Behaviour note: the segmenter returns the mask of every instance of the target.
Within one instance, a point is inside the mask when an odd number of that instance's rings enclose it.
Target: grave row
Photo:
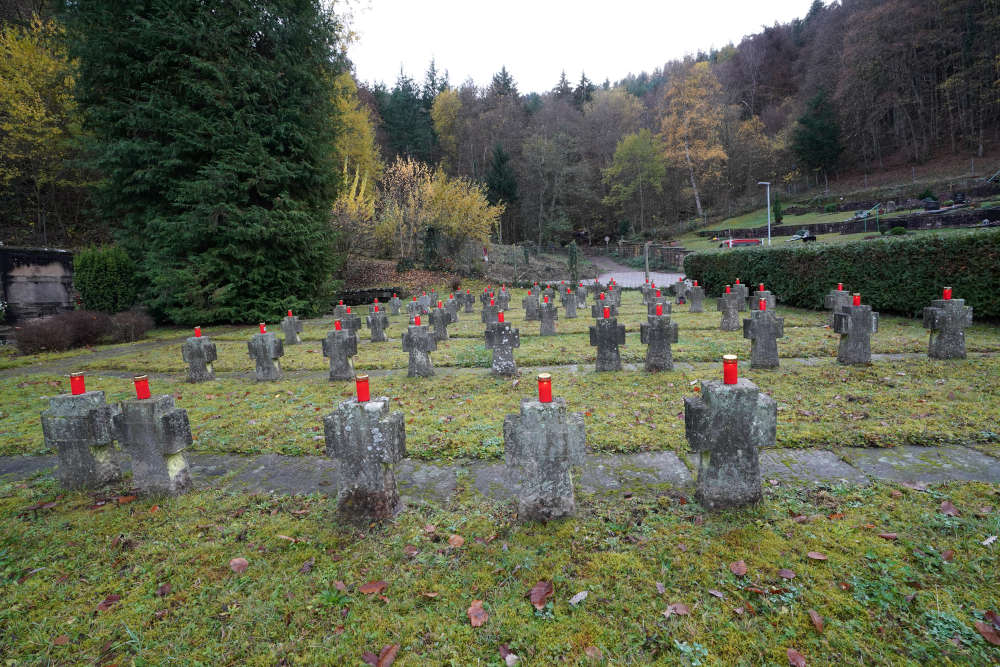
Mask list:
[[[134,488],[143,495],[176,495],[188,490],[192,482],[183,450],[193,442],[186,411],[175,407],[171,395],[151,396],[148,377],[133,378],[137,398],[107,405],[103,391],[87,391],[82,373],[71,375],[71,393],[51,398],[49,408],[41,414],[46,444],[58,453],[57,478],[69,489],[95,488],[121,480],[121,454],[131,457]],[[723,381],[702,381],[699,396],[685,398],[685,429],[690,448],[700,456],[696,497],[708,510],[743,506],[761,499],[759,450],[776,442],[776,403],[748,380],[737,378],[737,358],[728,354],[723,360]],[[356,376],[356,397],[342,401],[324,420],[326,454],[337,461],[338,486],[337,509],[343,521],[363,524],[393,518],[402,508],[393,466],[406,456],[404,415],[401,411],[391,411],[388,396],[371,398],[368,375]],[[567,411],[565,398],[553,398],[551,374],[538,374],[538,398],[522,398],[519,413],[506,415],[503,423],[504,459],[521,520],[550,520],[573,515],[575,507],[572,469],[584,461],[586,438],[583,416]]]
[[[784,320],[775,313],[776,297],[761,283],[751,297],[748,287],[738,281],[725,287],[717,302],[721,331],[743,331],[743,337],[751,341],[751,367],[757,369],[779,367],[778,340],[784,337]],[[425,315],[421,301],[414,296],[408,328],[401,336],[402,350],[409,353],[408,377],[430,377],[435,374],[430,355],[440,342],[449,340],[448,325],[458,321],[459,302],[468,305],[471,295],[467,292],[465,296],[452,294],[447,308],[441,300]],[[844,365],[868,364],[871,360],[871,336],[878,331],[879,314],[861,303],[861,294],[847,292],[840,284],[826,296],[832,329],[840,335],[837,358]],[[964,330],[972,324],[972,308],[951,296],[951,288],[945,287],[941,297],[924,310],[923,326],[931,331],[927,355],[935,359],[966,358]],[[671,345],[678,342],[678,325],[670,320],[671,305],[653,283],[642,288],[648,321],[640,325],[640,341],[647,346],[645,369],[648,373],[673,369]],[[589,329],[590,345],[597,348],[595,369],[600,372],[622,370],[620,347],[626,344],[626,327],[617,320],[620,292],[611,284],[608,292],[599,292],[590,312],[596,321]],[[509,303],[509,293],[504,289],[498,293],[484,291],[486,298],[481,314],[486,348],[492,351],[491,371],[498,376],[513,376],[518,372],[512,351],[520,346],[520,331],[507,323],[500,303]],[[352,357],[356,356],[361,320],[348,306],[338,305],[333,328],[322,341],[323,355],[329,359],[329,380],[335,381],[351,380],[354,376]],[[260,381],[281,379],[280,359],[284,354],[284,345],[298,344],[302,323],[290,311],[280,325],[285,334],[284,342],[262,324],[248,343],[248,353],[255,363],[255,378]],[[212,364],[217,358],[216,346],[195,327],[195,335],[187,339],[181,348],[190,383],[214,379]],[[524,299],[525,319],[539,318],[541,335],[554,335],[557,312],[553,302],[536,285]],[[675,284],[673,291],[679,302],[688,304],[691,312],[703,312],[704,291],[696,282]],[[372,342],[387,342],[388,316],[376,301],[366,319]],[[567,287],[565,304],[578,302],[577,294]],[[750,310],[750,317],[740,321],[739,313]],[[424,315],[430,320],[430,327],[421,323]]]

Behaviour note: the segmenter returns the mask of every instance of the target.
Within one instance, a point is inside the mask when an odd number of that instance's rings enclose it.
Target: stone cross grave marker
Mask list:
[[[443,308],[443,304],[439,301],[437,307],[433,308],[429,316],[430,321],[436,342],[442,342],[449,339],[447,328],[451,321],[450,314]]]
[[[765,301],[767,310],[772,311],[776,309],[776,297],[768,290],[758,289],[753,294],[753,296],[750,301],[750,310],[755,311],[760,309],[760,300],[763,299]],[[761,284],[757,287],[764,288],[764,284]]]
[[[597,346],[596,371],[600,372],[607,371],[618,371],[622,369],[619,346],[625,344],[625,326],[618,323],[616,317],[598,318],[589,329],[590,345]]]
[[[825,307],[830,310],[829,322],[831,327],[834,325],[835,314],[844,306],[849,306],[852,300],[850,292],[843,289],[843,284],[839,282],[837,288],[830,291],[825,297],[824,303]]]
[[[366,325],[370,332],[370,338],[371,342],[387,342],[386,330],[390,324],[388,316],[385,311],[380,308],[379,304],[375,303],[366,318]]]
[[[751,368],[779,368],[779,361],[777,340],[784,335],[783,329],[784,319],[775,316],[774,312],[767,307],[765,301],[765,309],[758,308],[752,312],[750,319],[743,319],[743,338],[751,340]]]
[[[558,318],[558,310],[555,303],[546,295],[539,307],[540,335],[545,336],[556,335],[556,327],[555,323]]]
[[[851,365],[868,364],[871,360],[870,337],[878,331],[879,314],[872,311],[871,306],[865,305],[860,305],[860,295],[854,294],[852,305],[844,306],[835,314],[833,330],[841,335],[838,350],[838,363]]]
[[[663,296],[661,290],[657,289],[651,292],[651,294],[647,301],[647,316],[656,316],[656,306],[658,305],[662,306],[662,313],[670,316],[672,307],[667,298]]]
[[[674,369],[671,344],[678,342],[678,324],[670,321],[669,314],[655,315],[649,315],[647,323],[640,324],[640,342],[648,345],[645,366],[646,372],[655,372]]]
[[[113,419],[119,407],[106,404],[104,391],[86,391],[83,385],[83,375],[75,373],[70,378],[75,393],[63,394],[49,398],[49,407],[41,413],[41,419],[44,441],[47,448],[56,452],[58,463],[55,473],[62,487],[70,490],[95,488],[120,480],[121,472],[114,446]]]
[[[516,376],[517,369],[513,354],[513,349],[520,347],[519,329],[511,328],[510,323],[494,321],[488,324],[485,331],[485,348],[492,350],[491,372],[496,375],[506,377]]]
[[[217,359],[217,350],[215,345],[209,338],[200,335],[200,327],[195,327],[195,336],[187,338],[182,346],[182,360],[188,364],[188,382],[195,383],[215,380],[213,364]]]
[[[384,396],[362,402],[352,398],[341,402],[335,411],[323,418],[327,456],[336,460],[338,481],[337,512],[342,519],[352,524],[366,526],[372,522],[379,522],[396,516],[402,509],[393,467],[406,456],[403,412],[390,412],[390,398]]]
[[[576,312],[577,306],[577,299],[576,294],[571,287],[567,287],[565,292],[561,293],[561,300],[565,310],[565,317],[568,319],[574,319],[578,316]]]
[[[282,319],[281,326],[284,336],[284,345],[297,345],[301,343],[301,339],[299,335],[303,330],[303,326],[298,317],[293,315],[290,309],[287,316]]]
[[[703,304],[705,295],[703,287],[699,286],[696,280],[689,289],[688,293],[689,313],[700,313],[704,312],[704,308]]]
[[[951,299],[951,288],[947,286],[944,290],[944,298],[932,301],[931,305],[923,309],[923,326],[930,330],[928,357],[934,359],[966,359],[965,329],[973,324],[973,308],[965,306],[964,299]]]
[[[399,314],[400,308],[402,303],[397,294],[394,293],[392,298],[389,302],[390,310],[390,314],[394,316]]]
[[[467,291],[461,295],[463,299],[464,311],[466,313],[473,313],[474,309],[475,297],[471,295],[471,291],[467,289]]]
[[[355,376],[352,359],[357,353],[357,338],[349,331],[343,328],[341,323],[338,319],[335,323],[335,329],[328,332],[322,343],[322,350],[323,356],[329,358],[329,381],[336,381],[353,380]]]
[[[523,298],[522,304],[525,311],[525,321],[534,321],[539,319],[539,298],[538,294],[529,292],[529,294]]]
[[[449,314],[451,323],[457,323],[459,320],[460,306],[461,308],[460,300],[455,298],[455,294],[453,292],[445,303],[445,308]]]
[[[739,292],[727,291],[717,300],[717,310],[722,313],[720,324],[720,330],[725,331],[739,331],[740,325],[738,312],[746,308],[744,302]],[[744,308],[740,308],[740,304],[744,304]],[[728,291],[731,286],[727,286]]]
[[[283,343],[274,333],[266,331],[265,325],[261,323],[259,333],[253,335],[248,344],[249,357],[255,361],[255,376],[257,381],[275,381],[281,379],[282,375],[279,358],[284,355]]]
[[[596,319],[601,319],[604,317],[603,313],[605,307],[609,308],[610,317],[617,317],[618,313],[618,307],[610,299],[606,298],[605,293],[601,293],[595,300],[594,304],[591,308],[591,316]]]
[[[420,325],[419,315],[414,324],[409,325],[402,337],[402,350],[409,353],[408,377],[432,377],[435,373],[429,354],[438,347],[433,333],[426,325]]]
[[[481,322],[488,325],[489,324],[497,321],[498,312],[501,310],[494,299],[492,299],[484,305],[481,314]]]

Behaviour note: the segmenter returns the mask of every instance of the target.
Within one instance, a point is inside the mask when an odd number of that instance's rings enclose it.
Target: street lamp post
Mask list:
[[[768,236],[768,245],[771,246],[771,214],[770,191],[770,182],[758,182],[758,185],[766,185],[767,207],[767,214]]]

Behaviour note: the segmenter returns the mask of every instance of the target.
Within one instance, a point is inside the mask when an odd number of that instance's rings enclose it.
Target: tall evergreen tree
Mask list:
[[[327,304],[337,263],[328,216],[338,188],[340,171],[332,160],[338,124],[333,99],[333,79],[345,67],[340,54],[342,26],[317,0],[235,0],[210,4],[199,0],[90,0],[64,3],[74,55],[80,60],[78,94],[91,135],[93,160],[105,178],[96,196],[102,215],[116,225],[121,242],[139,262],[147,287],[146,302],[158,317],[180,323],[275,321],[288,307],[312,314]]]
[[[585,73],[581,73],[581,79],[573,91],[573,104],[578,110],[582,110],[583,106],[592,99],[596,86],[586,77]]]
[[[555,98],[563,100],[569,100],[573,94],[573,89],[567,78],[565,70],[561,70],[560,78],[556,86],[552,91]]]
[[[505,237],[510,241],[514,240],[516,230],[510,228],[509,223],[513,215],[518,198],[518,187],[515,173],[510,161],[509,155],[498,141],[494,146],[492,157],[486,177],[487,183],[487,200],[492,206],[502,202],[506,207],[501,223],[501,234],[503,222],[508,222],[508,229]]]
[[[835,110],[825,91],[821,91],[808,102],[806,111],[799,119],[792,137],[792,149],[808,168],[827,172],[836,167],[843,149],[840,140],[840,131]]]

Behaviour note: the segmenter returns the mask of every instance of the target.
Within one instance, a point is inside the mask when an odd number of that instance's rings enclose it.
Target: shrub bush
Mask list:
[[[915,316],[933,299],[940,298],[941,286],[952,285],[955,296],[974,308],[976,319],[1000,319],[1000,300],[995,297],[995,286],[1000,283],[1000,230],[988,229],[946,235],[926,234],[908,237],[890,237],[831,246],[807,246],[733,249],[718,253],[695,253],[685,257],[684,268],[688,277],[699,280],[708,294],[717,295],[737,277],[747,284],[764,283],[784,304],[813,309],[823,308],[825,294],[841,281],[847,289],[861,292],[863,301],[878,311]]]
[[[127,310],[135,304],[139,291],[139,283],[137,278],[136,265],[124,250],[116,246],[107,246],[84,249],[74,256],[74,286],[79,291],[85,308],[106,313],[114,313]]]
[[[906,235],[907,231],[905,227],[899,226],[895,226],[897,227],[892,227],[889,231],[889,235],[897,236]]]
[[[154,321],[146,312],[132,310],[115,314],[111,318],[111,338],[114,343],[134,342],[145,337],[146,333],[154,326]]]
[[[58,316],[26,320],[15,328],[15,340],[18,351],[22,354],[36,354],[44,352],[56,352],[69,349],[72,345],[72,334],[67,328],[57,321]]]
[[[54,316],[55,323],[66,328],[71,333],[71,347],[92,346],[100,343],[110,338],[112,329],[110,316],[102,312],[82,310],[71,311]]]
[[[837,204],[833,203],[829,203],[824,206],[824,211],[827,213],[832,213],[837,212]]]

